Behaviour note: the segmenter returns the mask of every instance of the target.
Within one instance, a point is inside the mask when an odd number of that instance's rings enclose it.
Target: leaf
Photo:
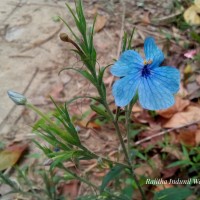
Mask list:
[[[176,96],[175,100],[175,104],[171,107],[167,109],[163,110],[160,110],[156,112],[161,116],[165,118],[171,118],[175,113],[183,111],[190,103],[190,101],[189,100],[185,100],[178,96]]]
[[[195,138],[196,134],[195,134],[197,130],[197,127],[195,126],[190,126],[190,127],[182,129],[180,129],[178,137],[178,140],[182,142],[183,144],[191,146],[195,146],[196,144]]]
[[[103,107],[104,106],[99,105],[101,106],[91,105],[90,106],[93,111],[94,111],[98,114],[106,118],[106,119],[110,119],[110,116],[109,115]]]
[[[166,152],[170,154],[171,155],[172,155],[176,158],[182,160],[180,159],[184,159],[184,157],[182,153],[178,148],[174,148],[170,146],[165,146],[162,150],[162,152]]]
[[[57,189],[59,194],[59,196],[69,197],[67,199],[69,198],[70,199],[76,199],[76,198],[78,194],[80,185],[78,181],[76,180],[72,180],[74,181],[70,181],[69,183],[64,182],[60,183]]]
[[[195,141],[198,146],[200,143],[200,130],[198,129],[195,134]]]
[[[90,121],[88,123],[88,120],[80,120],[76,122],[76,124],[84,128],[100,129],[101,129],[101,126],[98,124],[94,122]]]
[[[105,25],[107,20],[105,16],[99,15],[98,15],[96,19],[95,27],[94,28],[95,32],[99,32],[103,29]]]
[[[142,164],[137,168],[135,170],[136,175],[140,176],[144,176],[148,177],[153,178],[159,177],[163,168],[164,167],[161,159],[159,155],[157,154],[155,155],[149,160],[148,159],[148,164],[147,162],[143,164]]]
[[[105,188],[111,180],[115,179],[116,178],[120,175],[120,172],[125,168],[121,165],[117,165],[112,168],[111,169],[105,176],[103,179],[102,183],[100,187],[100,191],[103,192]]]
[[[4,150],[2,151],[0,151],[0,161],[1,159],[0,166],[0,170],[4,170],[8,168],[14,166],[12,165],[16,164],[19,159],[25,150],[27,149],[28,145],[29,144],[24,144],[18,145],[20,144],[15,144],[11,146],[10,146]]]
[[[184,18],[187,23],[191,25],[200,25],[200,15],[199,17],[200,11],[200,7],[197,6],[197,5],[193,5],[189,7],[184,13]]]
[[[181,112],[175,113],[172,118],[167,121],[163,126],[165,128],[174,128],[184,125],[186,125],[193,122],[198,121],[200,120],[200,108],[196,106],[189,106],[185,111]]]
[[[188,188],[168,188],[166,189],[165,189],[155,193],[154,200],[184,200],[191,195],[192,195],[193,191]]]

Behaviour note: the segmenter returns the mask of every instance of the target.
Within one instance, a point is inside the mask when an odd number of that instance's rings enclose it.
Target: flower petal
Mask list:
[[[152,70],[152,78],[155,80],[174,94],[178,92],[180,85],[180,73],[178,69],[172,67],[166,66],[165,67],[161,67],[155,68]]]
[[[129,74],[132,70],[135,71],[136,71],[142,68],[143,66],[143,60],[141,56],[136,51],[130,50],[126,50],[128,51],[123,52],[118,61],[112,66],[110,71],[112,74],[113,75],[119,77],[123,77]]]
[[[175,103],[173,94],[166,88],[158,82],[155,80],[154,80],[152,76],[150,76],[146,78],[145,77],[141,77],[141,81],[138,89],[139,95],[139,101],[143,108],[145,108],[149,110],[158,110],[165,109],[170,107]]]
[[[156,44],[154,38],[150,37],[149,37],[145,39],[144,45],[144,49],[145,57],[147,61],[150,60],[154,61],[153,62],[151,65],[151,68],[157,67],[162,63],[164,59],[164,55],[163,53]]]
[[[134,74],[134,77],[131,73],[131,75],[127,75],[127,76],[116,81],[113,86],[112,90],[113,96],[114,96],[116,105],[122,107],[128,105],[136,93],[136,92],[138,88],[139,82],[139,74]]]

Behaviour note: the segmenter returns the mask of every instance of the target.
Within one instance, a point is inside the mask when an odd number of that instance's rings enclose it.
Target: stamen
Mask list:
[[[146,60],[144,60],[144,65],[147,65],[148,63],[148,61]]]
[[[144,65],[150,64],[154,61],[150,60],[144,60],[143,64],[144,62]]]

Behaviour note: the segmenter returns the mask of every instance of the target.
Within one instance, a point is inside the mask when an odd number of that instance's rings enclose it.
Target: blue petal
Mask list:
[[[170,107],[175,103],[173,94],[165,87],[155,80],[154,79],[152,76],[150,76],[146,78],[145,77],[141,77],[141,81],[138,89],[139,95],[139,101],[143,108],[150,110],[156,110],[165,109]]]
[[[151,68],[157,67],[162,63],[164,59],[164,55],[163,53],[158,47],[155,42],[154,38],[150,37],[149,37],[145,39],[144,45],[144,49],[145,57],[147,61],[150,60],[151,60],[154,62],[151,64]]]
[[[139,74],[133,74],[135,75],[130,74],[132,75],[127,75],[127,76],[116,81],[113,86],[112,91],[115,101],[116,105],[122,107],[128,105],[136,93],[137,89],[138,89],[139,81]]]
[[[123,52],[118,61],[112,66],[110,71],[114,76],[121,77],[128,75],[131,71],[135,71],[134,72],[142,68],[143,66],[143,60],[141,56],[135,51],[131,50],[126,50],[128,51]]]
[[[167,66],[163,67],[154,68],[152,71],[152,75],[154,80],[155,80],[174,94],[178,92],[180,85],[180,71],[175,68]]]

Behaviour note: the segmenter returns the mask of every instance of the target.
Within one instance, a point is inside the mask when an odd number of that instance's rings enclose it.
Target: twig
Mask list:
[[[31,49],[34,48],[38,47],[42,45],[53,38],[54,36],[58,34],[61,30],[63,26],[62,23],[59,28],[53,33],[48,37],[46,39],[42,40],[35,41],[34,43],[27,47],[22,50],[21,53],[22,53]]]
[[[122,46],[122,42],[124,31],[124,26],[125,18],[125,14],[126,8],[124,0],[122,0],[123,11],[122,16],[122,23],[121,21],[122,25],[121,26],[120,37],[118,45],[117,56],[117,58],[119,58]],[[112,84],[114,79],[114,76],[112,76],[112,78],[109,84],[109,86],[110,88]]]
[[[147,141],[152,139],[153,138],[163,135],[172,131],[186,127],[194,124],[200,123],[200,120],[199,120],[192,122],[184,125],[169,129],[155,134],[147,137],[141,140],[138,141],[133,145],[136,146]]]
[[[125,16],[125,13],[126,9],[124,0],[122,0],[123,13],[122,14],[122,20],[121,24],[122,22],[120,33],[120,38],[118,46],[117,54],[117,58],[119,58],[122,46],[122,42],[124,31]]]

